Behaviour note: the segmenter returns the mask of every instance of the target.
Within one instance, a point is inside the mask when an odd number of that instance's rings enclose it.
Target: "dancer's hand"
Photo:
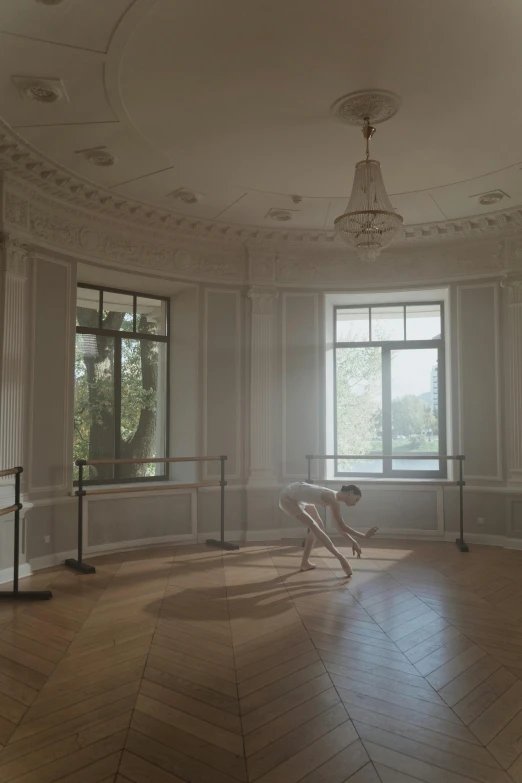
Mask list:
[[[362,551],[358,544],[354,541],[352,545],[352,551],[353,555],[357,554],[357,558],[360,559],[362,552]]]
[[[364,534],[365,539],[366,538],[370,538],[375,535],[375,534],[378,530],[379,529],[378,526],[374,526]]]

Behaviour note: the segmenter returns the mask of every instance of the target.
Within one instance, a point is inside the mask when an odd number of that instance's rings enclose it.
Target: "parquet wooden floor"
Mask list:
[[[301,550],[294,541],[243,547],[239,552],[222,553],[202,546],[156,549],[96,558],[97,575],[81,576],[56,567],[23,581],[23,588],[50,586],[56,597],[49,603],[0,605],[0,783],[239,783],[471,783],[522,783],[522,553],[477,546],[463,555],[450,543],[376,540],[366,543],[364,559],[354,562],[354,577],[349,581],[325,550],[317,550],[315,572],[298,573]]]

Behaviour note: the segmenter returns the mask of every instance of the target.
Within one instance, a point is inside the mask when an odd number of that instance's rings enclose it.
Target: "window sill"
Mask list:
[[[108,483],[84,485],[84,490],[88,495],[92,492],[93,494],[102,490],[109,490],[124,492],[131,489],[140,488],[145,492],[147,490],[153,491],[159,487],[170,487],[174,489],[182,484],[182,482],[166,481],[156,481],[147,482],[128,482],[120,484],[116,483]],[[71,496],[76,496],[78,488],[76,485],[69,494]]]
[[[366,476],[363,477],[351,476],[344,476],[324,479],[325,483],[360,484],[376,484],[380,485],[384,484],[399,485],[456,485],[456,480],[445,478],[396,478],[386,477],[370,478]]]

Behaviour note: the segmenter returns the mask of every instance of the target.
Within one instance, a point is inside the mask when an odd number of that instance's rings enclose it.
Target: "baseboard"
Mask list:
[[[14,569],[12,568],[8,568],[0,570],[0,584],[12,582],[14,573]],[[32,571],[29,564],[21,564],[19,567],[19,577],[20,579],[31,575]]]
[[[190,534],[156,539],[148,539],[132,542],[126,542],[90,547],[85,553],[85,559],[106,553],[128,552],[144,548],[149,549],[177,543],[183,544],[204,543],[208,538],[220,539],[220,531],[213,531],[199,534],[196,538]],[[256,531],[248,531],[228,530],[225,537],[228,542],[253,542],[293,539],[297,542],[304,537],[304,529],[300,526],[284,529],[271,529]],[[20,578],[26,577],[37,571],[63,564],[69,558],[75,559],[78,553],[74,550],[42,556],[20,565],[19,574]],[[441,536],[435,531],[393,531],[389,530],[377,535],[376,540],[389,538],[394,539],[427,540],[455,542],[458,535],[457,531],[447,531]],[[474,533],[465,533],[465,539],[468,543],[500,547],[510,549],[522,550],[522,538],[508,538],[503,536]],[[0,584],[11,582],[13,577],[13,568],[0,569]],[[342,541],[337,535],[333,537],[337,540]]]
[[[191,533],[176,535],[151,538],[129,541],[117,542],[87,547],[84,551],[85,557],[91,556],[95,556],[107,553],[132,551],[137,549],[146,548],[152,548],[160,546],[171,545],[179,543],[197,543],[196,537]]]
[[[522,539],[515,539],[497,535],[484,534],[469,532],[470,533],[465,532],[464,536],[465,542],[489,546],[495,546],[510,549],[522,549]],[[446,532],[444,537],[446,541],[456,542],[455,541],[459,535],[457,531]]]

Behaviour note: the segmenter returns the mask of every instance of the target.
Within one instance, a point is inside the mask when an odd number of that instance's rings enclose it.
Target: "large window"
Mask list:
[[[446,461],[437,459],[438,454],[446,454],[444,358],[444,310],[442,302],[359,306],[338,306],[334,308],[335,435],[335,454],[353,457],[383,455],[389,458],[337,460],[335,467],[336,475],[432,478],[446,476]],[[404,459],[405,456],[429,457],[433,459]]]
[[[79,285],[77,293],[75,376],[74,458],[97,459],[163,457],[168,455],[168,299],[118,290]],[[86,478],[88,482],[99,483],[161,479],[166,475],[165,464],[138,464],[90,466]]]

